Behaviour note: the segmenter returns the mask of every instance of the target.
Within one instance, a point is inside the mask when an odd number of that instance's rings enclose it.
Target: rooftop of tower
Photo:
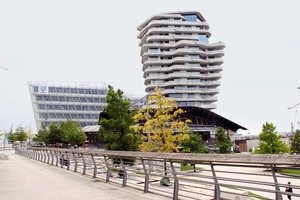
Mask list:
[[[178,11],[176,12],[172,12],[156,14],[152,16],[146,20],[140,25],[138,26],[137,30],[141,31],[145,26],[147,24],[151,21],[157,18],[160,19],[158,18],[165,17],[171,17],[169,16],[174,15],[174,17],[178,17],[179,13],[181,16],[182,14],[185,15],[194,14],[192,15],[196,14],[199,19],[204,22],[206,22],[205,18],[199,13],[201,12],[195,11]]]

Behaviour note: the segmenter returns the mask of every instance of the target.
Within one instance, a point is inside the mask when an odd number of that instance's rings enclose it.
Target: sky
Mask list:
[[[13,127],[21,126],[36,129],[28,85],[28,81],[104,82],[124,92],[142,96],[146,95],[143,76],[137,27],[153,15],[161,13],[180,11],[197,11],[201,13],[209,24],[211,35],[210,43],[221,41],[226,43],[223,68],[216,109],[212,111],[248,129],[251,134],[259,134],[266,122],[273,123],[276,127],[278,132],[291,132],[291,124],[300,129],[298,122],[300,118],[300,105],[293,108],[287,109],[300,102],[300,66],[300,27],[299,23],[300,15],[300,1],[294,0],[284,1],[280,0],[250,1],[228,0],[224,1],[210,0],[129,0],[125,1],[73,0],[0,0],[0,67],[0,131],[7,132]]]

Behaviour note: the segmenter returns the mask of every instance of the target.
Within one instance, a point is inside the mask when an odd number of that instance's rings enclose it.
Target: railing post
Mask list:
[[[48,150],[46,151],[47,157],[47,164],[49,164],[50,160],[49,151]]]
[[[74,171],[75,172],[77,172],[77,168],[78,164],[77,162],[77,158],[74,152],[73,153],[73,157],[75,162]]]
[[[70,161],[69,157],[68,152],[66,152],[67,164],[67,170],[71,169],[70,168]]]
[[[44,157],[43,162],[46,163],[46,150],[43,150],[43,159]]]
[[[276,200],[283,200],[282,195],[280,191],[280,189],[277,179],[274,167],[274,165],[271,165],[272,174],[275,185],[275,194]]]
[[[40,150],[37,150],[37,161],[40,161]]]
[[[179,188],[179,182],[178,180],[176,171],[172,161],[170,161],[170,163],[174,179],[174,183],[173,194],[173,200],[178,200]]]
[[[125,165],[122,158],[121,159],[121,165],[123,172],[123,178],[122,187],[125,187],[127,182],[127,174],[126,170]]]
[[[53,153],[52,149],[51,151],[50,149],[51,161],[51,165],[53,165],[54,158]]]
[[[142,163],[144,172],[145,173],[145,177],[144,190],[145,193],[149,191],[149,174],[146,167],[145,162],[145,161],[142,157],[141,159]]]
[[[58,156],[58,151],[55,151],[56,163],[56,167],[58,167],[58,163],[59,157],[58,158],[59,154]]]
[[[94,156],[95,155],[91,154],[92,161],[94,166],[93,174],[93,178],[96,178],[97,172],[97,167]]]
[[[109,164],[107,160],[107,158],[104,154],[104,159],[107,170],[106,177],[106,182],[109,182],[110,176],[110,169]]]
[[[81,154],[81,155],[83,163],[83,170],[82,174],[85,175],[86,173],[86,162],[82,153]]]
[[[215,185],[214,196],[214,200],[220,200],[220,186],[219,186],[217,177],[214,169],[214,166],[211,162],[210,164],[214,180]]]
[[[63,168],[63,163],[64,165],[63,161],[64,163],[64,154],[62,152],[58,152],[60,153],[60,160],[61,168]]]

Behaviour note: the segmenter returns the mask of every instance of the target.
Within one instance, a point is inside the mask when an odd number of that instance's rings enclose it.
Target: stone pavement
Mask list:
[[[14,154],[14,151],[1,152],[10,156],[8,160],[0,160],[0,199],[7,200],[77,200],[83,200],[81,199],[90,200],[150,200],[154,199],[169,200],[169,198],[150,193],[145,193],[139,190],[133,189],[129,187],[122,188],[121,186],[98,181],[89,177],[87,177],[77,173],[42,163]]]

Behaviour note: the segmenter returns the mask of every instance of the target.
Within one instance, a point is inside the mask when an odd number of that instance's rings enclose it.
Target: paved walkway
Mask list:
[[[119,186],[108,183],[98,181],[89,177],[83,176],[77,173],[42,163],[17,155],[12,151],[1,152],[9,155],[9,160],[0,160],[0,199],[11,200],[81,200],[150,200],[154,199],[167,200],[171,199],[165,197],[137,190],[127,187],[123,188]]]

